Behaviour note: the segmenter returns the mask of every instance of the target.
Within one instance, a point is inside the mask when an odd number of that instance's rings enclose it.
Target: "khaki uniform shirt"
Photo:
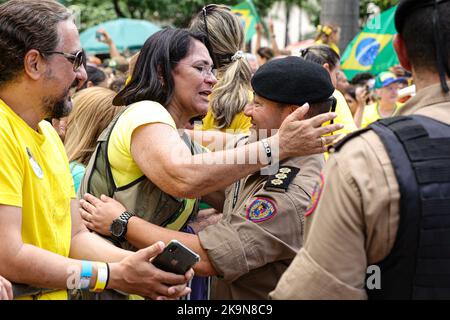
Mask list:
[[[305,157],[293,158],[280,163],[280,171],[287,166],[301,168],[297,175],[292,175],[293,179],[286,190],[280,189],[265,190],[264,185],[269,182],[267,175],[263,176],[258,172],[241,180],[238,196],[233,210],[232,205],[236,184],[228,188],[224,209],[224,215],[221,221],[216,224],[205,229],[198,234],[202,247],[206,250],[209,258],[219,275],[213,279],[211,299],[267,299],[270,291],[274,289],[280,277],[289,265],[302,245],[304,213],[309,203],[315,182],[324,164],[323,155],[314,155]],[[269,204],[274,214],[264,217],[269,211],[262,210],[260,215],[250,213],[255,213],[252,209],[258,208],[258,203]]]
[[[346,143],[339,152],[332,155],[324,169],[322,189],[317,195],[319,199],[312,214],[306,217],[306,233],[305,244],[281,279],[275,290],[269,296],[275,299],[368,299],[365,289],[365,280],[368,266],[382,261],[390,252],[395,242],[399,220],[399,188],[392,165],[382,142],[373,131],[368,131]],[[444,96],[439,84],[423,89],[400,109],[399,115],[421,114],[450,124],[450,95]]]

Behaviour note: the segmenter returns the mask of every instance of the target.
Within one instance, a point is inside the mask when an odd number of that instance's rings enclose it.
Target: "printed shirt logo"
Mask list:
[[[37,162],[33,157],[31,152],[28,147],[26,147],[26,151],[28,155],[31,167],[38,178],[43,179],[44,176],[41,168]]]
[[[246,218],[251,221],[256,222],[261,222],[270,219],[277,213],[277,209],[273,201],[266,198],[256,198],[250,205],[247,210]]]
[[[324,177],[322,173],[320,175],[320,181],[316,183],[315,187],[314,187],[310,202],[306,210],[305,217],[306,217],[313,213],[316,208],[321,195],[324,183]]]

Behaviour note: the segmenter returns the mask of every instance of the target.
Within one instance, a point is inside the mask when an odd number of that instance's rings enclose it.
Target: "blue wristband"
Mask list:
[[[90,281],[92,276],[93,265],[91,261],[82,261],[82,267],[80,279],[80,284],[79,289],[84,290],[88,290],[90,285]]]

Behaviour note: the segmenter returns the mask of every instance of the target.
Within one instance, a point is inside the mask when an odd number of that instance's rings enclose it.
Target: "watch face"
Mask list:
[[[113,236],[117,237],[121,237],[123,234],[125,226],[124,227],[124,222],[123,222],[119,220],[114,220],[111,226],[111,232]]]

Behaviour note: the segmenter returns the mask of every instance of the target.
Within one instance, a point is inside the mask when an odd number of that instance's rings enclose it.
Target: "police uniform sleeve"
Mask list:
[[[252,270],[278,260],[292,259],[301,244],[301,217],[299,213],[301,204],[294,203],[288,194],[269,192],[261,189],[246,201],[245,205],[238,211],[231,213],[227,218],[223,219],[217,224],[209,227],[199,233],[200,242],[207,251],[208,256],[219,274],[227,281],[233,281]],[[305,208],[307,204],[307,198],[306,193],[303,198]]]
[[[291,261],[302,244],[303,220],[303,215],[310,199],[310,195],[297,185],[291,184],[287,192],[271,191],[264,189],[264,183],[261,183],[254,194],[246,200],[245,204],[224,218],[217,224],[209,227],[198,234],[203,248],[207,251],[208,256],[218,273],[226,281],[231,282],[255,269],[276,261]],[[313,184],[311,180],[311,189]]]
[[[367,132],[364,136],[356,138],[342,148],[341,152],[331,157],[325,167],[323,176],[316,199],[306,217],[306,234],[304,246],[280,280],[276,288],[269,296],[276,299],[366,299],[365,284],[367,266],[380,261],[387,256],[393,245],[398,224],[398,208],[395,204],[398,199],[398,189],[395,189],[395,176],[382,145],[373,132]]]

